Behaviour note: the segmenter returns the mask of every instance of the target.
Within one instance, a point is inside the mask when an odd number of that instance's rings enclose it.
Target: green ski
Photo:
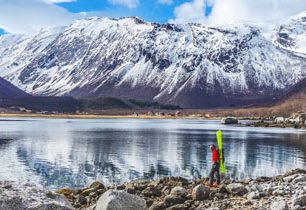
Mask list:
[[[223,158],[223,154],[222,141],[222,132],[220,129],[218,132],[217,130],[216,136],[218,145],[220,160],[220,170],[221,174],[225,174],[226,170],[225,169]]]

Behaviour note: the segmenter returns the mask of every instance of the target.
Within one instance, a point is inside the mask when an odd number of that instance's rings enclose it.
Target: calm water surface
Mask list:
[[[216,121],[190,120],[153,120],[109,119],[87,120],[55,119],[16,119],[0,119],[0,180],[6,180],[29,181],[53,189],[64,187],[80,187],[87,185],[95,180],[99,180],[105,183],[121,183],[137,179],[153,179],[163,176],[181,176],[192,179],[208,174],[211,162],[211,155],[208,145],[215,142],[215,131],[222,128],[224,135],[224,143],[226,160],[227,176],[239,178],[276,175],[293,168],[306,168],[306,130],[268,128],[250,128],[234,126],[225,126]]]

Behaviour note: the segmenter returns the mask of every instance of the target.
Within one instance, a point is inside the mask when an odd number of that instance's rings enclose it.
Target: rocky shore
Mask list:
[[[202,184],[205,179],[190,181],[180,177],[167,177],[154,181],[136,181],[117,186],[112,186],[106,187],[97,181],[87,188],[78,190],[61,189],[57,193],[64,194],[76,209],[93,210],[119,209],[126,210],[140,210],[144,209],[155,210],[182,210],[186,209],[203,210],[208,209],[212,210],[223,209],[265,209],[280,210],[293,209],[297,210],[302,209],[306,209],[306,170],[297,169],[275,177],[259,177],[255,179],[249,179],[238,181],[228,180],[230,179],[223,180],[223,184],[218,187],[208,187]]]
[[[88,188],[75,190],[71,189],[61,189],[56,192],[51,192],[40,189],[28,184],[20,185],[10,182],[0,182],[0,209],[27,210],[69,210],[73,209],[86,210],[143,210],[147,209],[152,210],[182,210],[186,209],[203,210],[208,209],[212,210],[235,209],[256,209],[287,210],[291,209],[298,210],[306,209],[306,170],[302,169],[295,169],[282,175],[271,177],[259,177],[255,179],[248,179],[239,181],[235,181],[227,179],[223,180],[223,184],[218,187],[208,187],[202,184],[205,179],[190,181],[180,177],[167,177],[154,181],[137,181],[115,186],[106,186],[99,182],[94,182]]]

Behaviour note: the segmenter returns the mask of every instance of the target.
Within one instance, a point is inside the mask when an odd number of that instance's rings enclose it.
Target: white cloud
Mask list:
[[[26,33],[36,31],[43,27],[50,26],[68,25],[79,17],[78,15],[69,12],[63,8],[53,4],[47,3],[45,1],[39,0],[0,0],[0,27],[10,33]]]
[[[296,14],[306,10],[306,1],[304,0],[249,0],[216,0],[214,6],[211,16],[209,18],[211,23],[216,24],[222,24],[229,21],[232,22],[239,21],[244,20],[242,21],[260,22],[273,21],[285,18]]]
[[[172,19],[169,21],[172,23],[177,23],[196,22],[202,22],[206,20],[205,13],[205,0],[194,0],[191,2],[186,2],[179,6],[175,8],[175,9],[174,13],[176,18],[174,20]]]
[[[158,3],[161,4],[171,5],[173,2],[173,0],[158,0]]]
[[[139,4],[139,0],[108,0],[108,2],[114,5],[118,5],[125,6],[129,8],[136,8]]]
[[[175,16],[175,20],[170,20],[170,22],[177,22],[181,23],[192,22],[203,22],[211,24],[224,24],[230,22],[243,21],[258,22],[262,22],[273,21],[288,17],[296,14],[305,10],[306,10],[306,0],[237,0],[193,0],[177,7],[174,12]],[[212,14],[208,17],[205,17],[205,10],[207,5],[213,4]]]

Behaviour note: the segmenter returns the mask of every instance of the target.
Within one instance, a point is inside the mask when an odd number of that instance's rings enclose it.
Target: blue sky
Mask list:
[[[4,30],[0,28],[0,35],[4,34],[5,33]]]
[[[147,21],[158,22],[165,23],[163,22],[168,22],[169,19],[174,18],[174,8],[187,1],[185,0],[176,0],[169,5],[167,4],[161,4],[156,1],[158,0],[148,0],[140,2],[137,7],[133,8],[129,8],[123,5],[114,5],[106,0],[78,0],[74,2],[60,3],[55,4],[66,9],[70,12],[74,13],[87,12],[91,15],[106,16],[112,17],[133,16],[137,16]],[[4,30],[0,28],[0,35],[4,34]]]
[[[62,25],[68,25],[78,19],[93,16],[119,17],[128,16],[137,16],[147,21],[164,23],[168,22],[173,23],[200,23],[212,25],[220,25],[230,23],[234,23],[242,21],[266,23],[284,19],[306,10],[306,0],[209,0],[0,0],[0,35],[4,33],[4,29],[8,33],[31,33],[39,30],[43,27],[52,27]]]
[[[106,0],[79,0],[75,2],[63,3],[59,3],[58,5],[63,7],[70,11],[75,13],[84,12],[97,12],[98,15],[100,10],[102,15],[104,14],[108,16],[112,16],[116,17],[121,16],[137,16],[147,21],[164,23],[171,19],[175,18],[174,15],[174,9],[180,5],[188,1],[185,0],[175,0],[170,4],[162,4],[155,0],[147,0],[139,2],[138,6],[134,8],[128,8],[122,5],[114,5],[110,3]],[[207,12],[209,12],[210,8],[207,8]]]

